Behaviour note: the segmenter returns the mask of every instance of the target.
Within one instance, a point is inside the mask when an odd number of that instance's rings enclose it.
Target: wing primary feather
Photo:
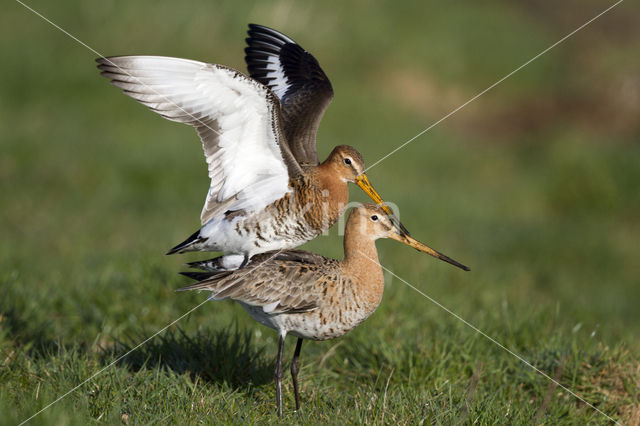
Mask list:
[[[290,38],[279,32],[270,28],[250,23],[245,51],[245,60],[250,76],[272,89],[281,101],[283,124],[283,131],[292,154],[299,163],[314,165],[318,164],[316,145],[316,136],[318,127],[325,110],[333,97],[333,90],[329,80],[315,58]]]
[[[208,165],[211,182],[201,214],[201,221],[203,225],[214,219],[221,210],[220,206],[224,204],[224,210],[235,210],[233,203],[242,202],[242,208],[248,211],[257,211],[291,191],[288,180],[302,174],[302,170],[289,148],[282,130],[280,100],[264,85],[231,68],[186,59],[152,56],[121,56],[97,59],[98,67],[105,77],[131,97],[167,119],[193,126],[200,136]],[[270,183],[268,187],[263,186],[266,175]]]

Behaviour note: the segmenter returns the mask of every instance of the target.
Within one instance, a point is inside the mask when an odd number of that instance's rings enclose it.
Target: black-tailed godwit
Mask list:
[[[356,182],[378,205],[384,202],[368,181],[362,156],[353,148],[345,145],[336,147],[324,162],[319,163],[316,151],[316,133],[319,122],[333,95],[331,83],[314,57],[289,38],[274,30],[251,24],[247,41],[246,58],[251,77],[224,66],[184,59],[153,56],[122,56],[96,59],[101,73],[126,94],[167,119],[195,127],[202,141],[211,183],[201,215],[201,228],[183,242],[170,250],[169,254],[190,251],[219,251],[227,253],[210,266],[222,269],[234,269],[243,265],[255,254],[273,250],[294,248],[314,238],[337,221],[348,202],[348,182]],[[406,231],[398,221],[397,226]]]
[[[282,355],[285,337],[289,334],[299,337],[290,368],[294,387],[296,409],[300,408],[299,388],[297,380],[299,355],[303,339],[320,340],[332,339],[343,335],[358,325],[373,313],[381,301],[384,287],[383,271],[379,263],[375,240],[381,238],[392,238],[446,261],[465,270],[467,267],[417,241],[396,227],[379,206],[368,204],[353,209],[348,218],[344,238],[344,260],[336,260],[300,250],[265,253],[254,256],[244,268],[233,271],[201,272],[184,272],[183,274],[201,281],[179,290],[202,290],[211,291],[210,300],[232,299],[237,301],[259,322],[279,332],[279,343],[275,374],[278,414],[282,415],[282,401],[281,384],[283,376]],[[207,268],[209,264],[205,262],[193,262],[190,266]]]

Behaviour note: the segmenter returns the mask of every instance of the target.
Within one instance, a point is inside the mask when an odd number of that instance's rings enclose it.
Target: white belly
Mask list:
[[[195,248],[201,251],[218,251],[230,253],[242,253],[250,256],[273,250],[285,250],[294,248],[314,238],[318,234],[310,228],[302,229],[292,225],[293,221],[282,221],[278,223],[271,217],[260,218],[255,215],[237,217],[231,220],[221,219],[214,219],[205,225],[200,231],[200,236],[207,240],[198,244]],[[255,226],[257,222],[259,229]]]
[[[239,302],[256,321],[279,332],[284,332],[301,338],[313,340],[326,340],[342,336],[357,326],[372,314],[375,309],[370,311],[359,310],[357,311],[343,311],[341,317],[341,321],[330,320],[323,323],[320,319],[319,310],[302,313],[267,314],[261,307],[252,306]]]

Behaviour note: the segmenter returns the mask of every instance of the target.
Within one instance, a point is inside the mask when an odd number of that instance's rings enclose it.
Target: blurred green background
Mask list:
[[[205,257],[201,254],[165,257],[163,253],[196,229],[208,182],[199,140],[191,128],[163,120],[110,86],[95,68],[94,58],[99,55],[148,54],[182,57],[223,64],[245,71],[243,44],[248,21],[267,25],[286,33],[315,55],[334,85],[335,97],[321,124],[317,146],[322,159],[338,144],[353,144],[371,164],[612,4],[594,0],[548,1],[276,2],[37,1],[27,3],[99,53],[89,50],[14,1],[5,2],[0,18],[0,358],[0,406],[12,413],[9,421],[21,420],[87,377],[129,346],[158,330],[203,300],[203,295],[173,293],[188,281],[177,274],[184,262]],[[370,170],[367,175],[384,198],[399,205],[402,220],[414,236],[472,267],[468,274],[388,240],[377,243],[383,265],[553,376],[561,360],[571,359],[576,370],[560,374],[562,383],[598,401],[599,407],[620,420],[638,419],[640,330],[640,5],[624,3]],[[470,417],[504,412],[508,400],[528,420],[540,406],[549,382],[388,274],[385,298],[376,315],[341,341],[305,345],[302,358],[304,381],[315,375],[327,392],[370,384],[374,390],[389,376],[392,394],[406,399],[399,389],[412,389],[400,367],[413,353],[423,354],[427,372],[443,353],[466,354],[442,373],[423,376],[417,388],[427,393],[449,381],[454,399],[463,400],[474,365],[484,365]],[[185,336],[201,336],[233,328],[261,350],[253,354],[269,365],[275,352],[275,334],[252,322],[239,306],[229,302],[203,305],[178,325]],[[91,400],[85,387],[42,420],[83,423],[105,412],[116,417],[136,411],[141,421],[159,421],[154,408],[131,409],[123,387],[101,402]],[[575,400],[558,396],[547,408],[552,419],[607,420]],[[257,394],[210,382],[209,397],[217,391],[250,399],[267,415],[272,413],[270,369]],[[341,239],[336,228],[305,248],[338,258],[342,253]],[[190,346],[176,336],[142,355],[142,360]],[[117,365],[123,381],[145,369]],[[611,375],[619,370],[621,382],[603,384],[595,379]],[[449,423],[436,408],[424,418]],[[365,201],[365,195],[352,186],[352,199]],[[339,397],[323,412],[340,411]],[[356,364],[374,354],[377,364]],[[325,407],[317,395],[307,404]],[[409,412],[403,421],[420,420]],[[175,421],[196,421],[186,414]],[[451,402],[452,416],[462,410]]]

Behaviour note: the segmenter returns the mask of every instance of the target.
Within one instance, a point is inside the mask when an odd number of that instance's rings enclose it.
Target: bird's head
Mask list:
[[[365,166],[364,161],[360,153],[353,147],[346,145],[341,145],[334,148],[327,160],[333,167],[338,178],[346,182],[354,183],[358,186],[379,206],[389,215],[393,214],[390,208],[386,205],[381,197],[371,184],[365,172]],[[406,233],[406,229],[398,222],[398,226],[401,226]]]
[[[344,181],[355,183],[358,176],[363,175],[365,167],[363,158],[359,152],[353,147],[346,145],[341,145],[334,148],[327,160],[332,164],[337,173],[339,178]]]
[[[372,204],[363,204],[358,207],[354,208],[350,213],[347,225],[351,230],[362,234],[361,238],[376,240],[380,238],[390,238],[451,264],[468,272],[468,267],[435,250],[411,237],[404,227],[401,226],[399,221],[394,215],[389,215],[380,206]]]

